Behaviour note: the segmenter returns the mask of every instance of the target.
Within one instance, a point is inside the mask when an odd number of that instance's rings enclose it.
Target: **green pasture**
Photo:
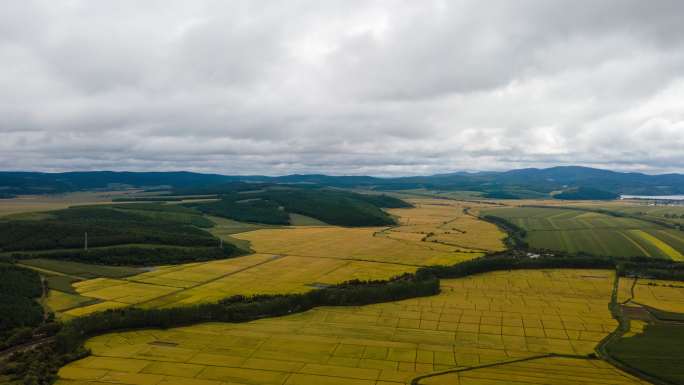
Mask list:
[[[573,253],[584,252],[596,255],[617,256],[642,256],[678,260],[684,260],[684,232],[664,227],[654,223],[627,217],[618,217],[600,213],[577,210],[554,208],[522,207],[508,207],[483,210],[483,214],[499,217],[525,230],[527,242],[534,248],[557,250]]]

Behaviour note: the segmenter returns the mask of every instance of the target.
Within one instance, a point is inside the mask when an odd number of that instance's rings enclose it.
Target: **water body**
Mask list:
[[[656,200],[683,200],[684,202],[684,195],[671,195],[655,196],[651,196],[629,195],[622,195],[621,194],[620,199],[633,199]]]

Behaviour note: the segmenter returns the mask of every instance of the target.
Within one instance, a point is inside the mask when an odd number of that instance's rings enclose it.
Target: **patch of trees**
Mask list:
[[[220,201],[201,203],[192,203],[186,204],[186,206],[193,207],[206,214],[228,218],[244,222],[252,222],[277,225],[285,225],[289,224],[289,214],[282,209],[278,203],[260,198],[247,197],[234,193],[223,195]]]
[[[527,256],[527,253],[503,252],[466,261],[450,266],[432,266],[419,269],[417,273],[418,276],[426,275],[441,278],[458,278],[487,272],[505,270],[534,269],[571,268],[580,269],[610,269],[615,268],[615,261],[610,258],[587,256],[553,255],[537,256],[533,258]]]
[[[638,277],[678,281],[684,281],[684,263],[669,260],[640,257],[619,260],[618,269],[621,276],[634,276]]]
[[[484,192],[483,196],[484,198],[493,199],[507,199],[514,200],[521,199],[521,197],[520,196],[507,191],[501,190],[493,190],[495,191],[490,191]]]
[[[380,198],[359,194],[325,189],[317,190],[302,190],[282,190],[270,191],[266,193],[269,199],[277,202],[284,207],[286,211],[300,214],[312,217],[333,225],[348,226],[381,226],[395,224],[394,219],[372,202],[390,202],[391,197]]]
[[[553,196],[555,199],[566,200],[613,200],[619,198],[619,195],[615,193],[594,188],[588,187],[580,187],[576,188],[567,190]]]
[[[42,282],[39,275],[34,271],[9,264],[0,263],[0,333],[15,328],[25,326],[34,326],[38,324],[42,321],[43,314],[41,306],[34,299],[40,297],[43,291]]]
[[[383,194],[378,195],[362,194],[357,194],[358,198],[363,200],[378,207],[385,208],[409,208],[414,206],[411,204],[398,198],[393,197]]]
[[[130,204],[111,206],[117,210],[125,210],[130,213],[160,222],[171,222],[186,225],[190,225],[202,228],[208,228],[213,227],[214,223],[202,215],[202,213],[194,209],[180,205],[174,204],[144,203],[138,203],[134,204]]]
[[[51,212],[51,218],[40,220],[16,220],[0,221],[0,251],[18,251],[81,248],[85,246],[85,233],[88,232],[88,247],[110,246],[125,244],[163,244],[179,246],[213,246],[218,242],[211,234],[194,226],[152,216],[141,215],[129,210],[120,210],[113,207],[93,207],[80,207]]]
[[[27,253],[12,253],[11,256],[16,259],[42,258],[64,260],[95,264],[126,266],[148,266],[196,262],[228,258],[241,254],[233,244],[225,243],[218,248],[218,241],[213,241],[214,245],[209,247],[181,247],[154,245],[146,246],[117,246],[89,249],[43,251]]]
[[[253,190],[244,190],[247,186],[239,184],[240,191],[226,191],[221,194],[221,200],[216,202],[196,203],[189,203],[185,205],[208,214],[234,219],[240,221],[284,225],[289,224],[289,213],[295,213],[309,216],[333,225],[350,226],[381,226],[394,224],[392,217],[382,210],[382,207],[390,208],[411,207],[408,203],[396,198],[385,195],[367,195],[310,186],[305,187],[281,186],[248,186]]]
[[[527,249],[529,245],[525,238],[527,235],[527,231],[506,219],[491,215],[485,215],[480,218],[494,224],[505,231],[508,235],[504,242],[511,248],[516,249]]]

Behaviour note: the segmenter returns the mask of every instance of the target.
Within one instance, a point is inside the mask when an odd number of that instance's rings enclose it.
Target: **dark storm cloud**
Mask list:
[[[684,23],[680,21],[684,6],[680,1],[434,1],[169,1],[64,2],[28,1],[4,2],[0,14],[0,169],[37,169],[42,170],[101,169],[157,170],[186,169],[234,174],[312,172],[387,175],[574,164],[651,172],[684,171]]]

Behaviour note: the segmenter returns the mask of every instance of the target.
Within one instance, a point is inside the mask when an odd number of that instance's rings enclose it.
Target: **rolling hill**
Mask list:
[[[592,191],[591,195],[579,194],[578,198],[608,199],[618,194],[653,195],[684,194],[684,174],[649,175],[640,173],[626,173],[576,166],[564,166],[544,169],[529,168],[501,172],[455,173],[424,176],[385,178],[366,176],[332,176],[317,174],[276,176],[238,176],[184,172],[122,172],[104,171],[53,173],[29,172],[0,172],[0,196],[9,197],[13,195],[55,193],[99,189],[113,189],[129,187],[157,188],[161,187],[172,188],[204,187],[236,182],[280,184],[309,184],[342,188],[361,188],[381,190],[401,190],[421,188],[435,190],[457,190],[478,191],[491,198],[536,198],[549,197],[555,192]]]

